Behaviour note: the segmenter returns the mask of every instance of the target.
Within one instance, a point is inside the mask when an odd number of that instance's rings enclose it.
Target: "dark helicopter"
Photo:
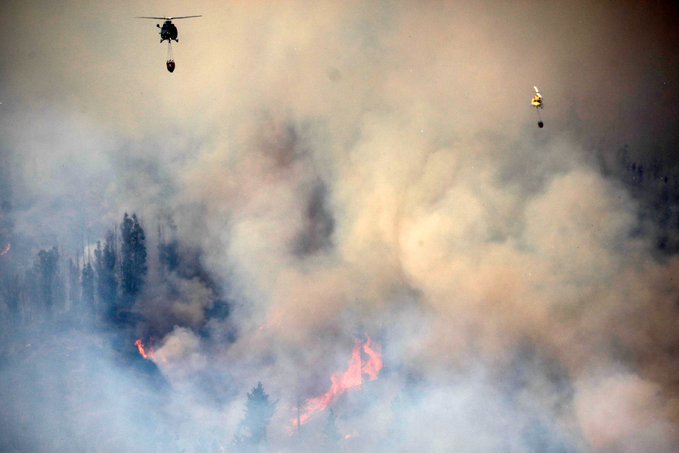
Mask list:
[[[166,65],[169,72],[173,72],[175,68],[175,64],[172,58],[171,41],[173,40],[178,43],[178,31],[176,26],[172,22],[172,20],[181,19],[203,17],[200,15],[193,15],[191,16],[165,17],[143,16],[138,16],[137,18],[161,20],[164,20],[162,26],[158,23],[156,27],[160,28],[160,41],[161,43],[166,40],[168,41],[168,58]]]
[[[139,16],[137,18],[161,20],[165,20],[164,21],[163,25],[157,24],[157,27],[160,28],[161,43],[166,40],[169,42],[172,40],[178,42],[178,32],[176,27],[171,20],[180,19],[202,17],[201,15],[193,15],[191,16],[167,17]]]

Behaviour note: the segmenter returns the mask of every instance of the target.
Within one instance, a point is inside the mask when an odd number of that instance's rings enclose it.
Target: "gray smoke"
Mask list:
[[[242,418],[246,393],[260,381],[278,406],[268,431],[270,451],[320,451],[327,411],[316,416],[298,432],[291,427],[299,402],[325,393],[333,373],[346,369],[355,340],[369,335],[380,346],[385,366],[379,378],[343,396],[333,405],[343,451],[672,452],[679,447],[676,372],[679,260],[659,253],[643,213],[646,199],[630,189],[616,159],[625,144],[633,158],[660,158],[670,176],[676,167],[677,92],[676,10],[671,5],[628,2],[617,6],[587,2],[575,5],[384,1],[364,3],[298,0],[287,2],[198,2],[122,3],[107,7],[81,2],[9,2],[1,20],[0,189],[5,208],[0,240],[16,240],[17,254],[0,257],[0,271],[23,270],[33,252],[58,244],[64,256],[93,244],[128,211],[142,217],[151,245],[158,245],[157,225],[170,226],[184,261],[178,269],[150,274],[135,308],[139,336],[154,336],[152,362],[136,358],[111,330],[93,322],[62,328],[34,318],[12,328],[8,301],[0,308],[4,329],[0,360],[0,448],[6,451],[232,451],[231,441]],[[164,70],[165,44],[158,46],[155,24],[133,16],[203,14],[203,18],[177,22],[181,42],[174,46],[175,73]],[[545,96],[544,129],[538,129],[529,102],[534,83]]]

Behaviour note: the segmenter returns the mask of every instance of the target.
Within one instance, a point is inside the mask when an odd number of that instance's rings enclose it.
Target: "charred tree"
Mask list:
[[[330,409],[325,425],[322,432],[322,451],[329,453],[340,453],[340,444],[342,437],[337,427],[336,421],[337,417],[332,409]]]

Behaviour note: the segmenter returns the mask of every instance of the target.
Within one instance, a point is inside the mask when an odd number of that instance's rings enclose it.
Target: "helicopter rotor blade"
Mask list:
[[[202,15],[193,15],[189,16],[187,16],[171,17],[167,19],[173,20],[178,19],[193,18],[202,17]]]
[[[166,17],[162,17],[144,16],[136,16],[135,18],[153,19],[158,20],[168,20],[171,18]]]

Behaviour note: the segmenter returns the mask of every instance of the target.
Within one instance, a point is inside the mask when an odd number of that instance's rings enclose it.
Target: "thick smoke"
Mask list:
[[[293,422],[300,404],[329,390],[331,374],[345,368],[356,340],[371,337],[380,347],[385,366],[379,378],[343,395],[333,405],[341,451],[671,452],[678,449],[677,314],[679,262],[669,249],[659,250],[653,194],[629,183],[630,160],[663,162],[655,178],[676,185],[677,82],[676,11],[669,5],[583,3],[579,5],[434,2],[200,2],[122,3],[107,8],[86,3],[11,2],[2,18],[0,185],[0,241],[13,243],[12,253],[1,257],[3,346],[0,350],[0,451],[238,451],[231,443],[244,416],[245,396],[260,380],[277,407],[267,432],[270,451],[329,451],[325,411],[297,430]],[[58,245],[62,258],[77,254],[83,259],[127,211],[139,215],[148,234],[150,270],[128,326],[107,325],[86,316],[53,322],[36,307],[16,309],[11,277],[29,269],[38,250]],[[180,43],[174,45],[175,73],[164,71],[165,45],[158,45],[155,24],[133,16],[204,14],[201,19],[178,21]],[[544,129],[538,129],[529,101],[535,83],[545,96]],[[136,355],[133,338],[150,341],[150,361]],[[163,264],[162,245],[172,244],[175,262]],[[676,210],[678,186],[663,201]]]

